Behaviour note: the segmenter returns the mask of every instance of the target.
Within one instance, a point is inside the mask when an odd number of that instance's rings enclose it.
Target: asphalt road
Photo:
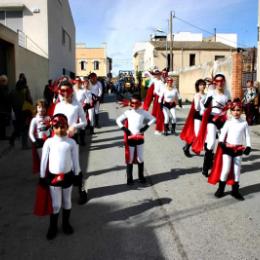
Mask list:
[[[76,232],[72,235],[67,237],[60,231],[56,239],[48,242],[45,237],[49,219],[35,217],[32,213],[36,184],[39,177],[31,174],[31,151],[21,151],[20,146],[10,149],[1,141],[0,172],[0,259],[76,259],[119,260],[172,259],[217,260],[230,259],[252,260],[260,259],[260,171],[260,149],[259,126],[255,126],[251,129],[252,135],[253,153],[243,159],[241,182],[241,191],[245,196],[245,201],[239,202],[230,196],[228,186],[226,197],[217,200],[213,195],[217,187],[208,184],[200,172],[203,156],[187,159],[182,152],[182,142],[178,136],[155,136],[150,128],[146,134],[144,157],[145,157],[145,171],[149,185],[143,186],[137,182],[130,189],[126,184],[124,157],[123,134],[116,126],[114,119],[124,111],[114,102],[112,94],[101,107],[101,120],[102,126],[93,137],[87,137],[87,146],[80,150],[82,169],[86,169],[87,186],[89,195],[89,202],[83,206],[77,205],[77,191],[73,192],[73,207],[71,221]],[[177,111],[178,120],[177,133],[181,129],[188,111],[186,108]],[[137,167],[135,166],[134,175],[137,179]]]

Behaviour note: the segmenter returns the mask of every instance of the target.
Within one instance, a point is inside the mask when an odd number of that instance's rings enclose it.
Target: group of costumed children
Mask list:
[[[63,208],[62,221],[62,227],[65,234],[73,234],[73,229],[69,221],[71,209],[71,197],[73,185],[79,187],[79,204],[84,204],[87,200],[87,192],[85,188],[84,182],[79,163],[79,148],[78,146],[79,140],[82,146],[82,132],[89,123],[90,127],[90,134],[93,134],[93,120],[95,112],[98,113],[100,97],[102,93],[95,74],[93,72],[89,77],[92,84],[92,89],[88,87],[89,83],[87,79],[83,82],[84,88],[78,88],[79,82],[79,78],[74,81],[64,78],[60,79],[57,86],[52,89],[56,89],[56,98],[52,104],[47,108],[46,104],[43,99],[36,102],[36,115],[30,122],[29,136],[32,142],[33,162],[33,173],[40,173],[40,180],[37,189],[36,200],[34,210],[35,215],[39,216],[50,215],[50,222],[47,234],[47,239],[52,239],[56,237],[58,229],[58,218],[61,207]],[[95,114],[96,124],[99,116]],[[76,87],[72,88],[75,82]]]
[[[71,209],[71,203],[72,185],[79,186],[80,204],[87,202],[87,193],[84,189],[84,184],[79,163],[78,134],[87,124],[86,116],[80,103],[73,98],[73,87],[70,81],[62,79],[59,84],[58,92],[60,101],[48,110],[43,100],[37,101],[36,106],[37,112],[30,125],[29,135],[33,144],[34,172],[40,171],[40,181],[38,186],[34,214],[39,215],[50,215],[50,222],[47,234],[47,239],[52,239],[56,237],[58,229],[58,218],[61,207],[63,207],[62,226],[65,234],[73,234],[73,229],[69,221]],[[232,194],[236,199],[243,200],[243,196],[239,193],[239,187],[241,164],[241,158],[243,154],[248,155],[251,150],[251,145],[247,122],[241,118],[242,110],[242,104],[239,99],[231,101],[225,91],[225,76],[221,74],[216,74],[209,86],[205,95],[207,81],[200,79],[195,83],[196,93],[193,100],[190,111],[180,136],[186,143],[183,149],[185,156],[191,157],[190,151],[191,147],[195,154],[199,154],[205,149],[202,173],[207,178],[209,183],[213,184],[220,183],[215,195],[218,198],[223,197],[226,184],[232,185]],[[159,77],[154,82],[153,86],[148,93],[142,109],[141,96],[133,95],[131,99],[122,101],[123,106],[131,107],[115,120],[117,124],[124,132],[127,185],[133,185],[133,164],[138,163],[138,176],[141,183],[147,183],[144,174],[144,162],[143,155],[144,133],[152,124],[156,123],[156,130],[165,130],[165,136],[168,132],[170,116],[172,121],[171,131],[175,133],[176,119],[175,110],[176,104],[180,98],[171,78],[167,78],[165,86],[160,82]],[[95,105],[87,90],[85,102],[89,103],[86,109],[92,109]],[[147,111],[153,98],[156,107],[155,117]],[[231,110],[231,118],[227,119],[227,110]],[[95,96],[99,95],[99,88],[97,84]],[[83,95],[75,91],[81,101]],[[37,157],[42,159],[39,167]],[[218,135],[218,146],[215,150]],[[92,119],[94,112],[90,111]],[[50,118],[49,114],[55,115]]]
[[[218,198],[223,197],[226,184],[232,185],[231,195],[240,201],[245,199],[239,191],[239,186],[241,167],[241,159],[243,154],[248,155],[251,151],[251,145],[247,121],[241,118],[243,110],[240,99],[230,100],[225,88],[225,76],[222,74],[217,74],[210,83],[208,87],[207,94],[203,93],[206,87],[207,81],[200,79],[195,83],[195,87],[196,93],[193,100],[189,114],[181,133],[180,138],[187,143],[183,148],[184,153],[187,157],[191,157],[190,147],[195,154],[200,154],[204,148],[205,152],[202,170],[202,174],[208,178],[208,182],[214,185],[220,183],[215,195]],[[231,110],[231,116],[228,120],[227,112]],[[218,138],[218,144],[216,149],[217,136]],[[215,149],[217,153],[214,155]]]

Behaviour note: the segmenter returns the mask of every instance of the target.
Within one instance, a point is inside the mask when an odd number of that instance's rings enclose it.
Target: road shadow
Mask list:
[[[100,170],[99,170],[88,172],[88,176],[94,176],[99,175],[110,172],[123,170],[124,169],[127,167],[124,165],[120,166],[118,165],[113,167]]]

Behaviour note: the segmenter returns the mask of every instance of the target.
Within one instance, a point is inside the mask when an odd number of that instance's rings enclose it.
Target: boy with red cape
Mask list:
[[[239,185],[241,165],[242,154],[248,155],[251,151],[251,145],[249,133],[248,126],[247,122],[241,118],[242,110],[242,104],[239,99],[233,101],[230,106],[232,115],[232,118],[225,123],[221,131],[219,138],[219,142],[212,170],[208,178],[208,182],[214,185],[219,181],[219,187],[215,194],[216,198],[220,198],[224,196],[224,191],[226,184],[232,185],[232,190],[231,195],[239,200],[244,200],[244,197],[240,194],[239,189]]]
[[[163,132],[164,128],[164,116],[161,108],[159,102],[158,103],[160,94],[164,88],[164,83],[162,80],[162,72],[160,72],[157,68],[150,73],[155,77],[151,80],[151,83],[144,100],[143,109],[147,111],[148,111],[150,106],[153,100],[153,102],[152,115],[156,118],[156,122],[155,135],[159,135]]]
[[[68,124],[68,120],[64,114],[57,114],[52,118],[51,123],[54,132],[54,136],[46,140],[43,146],[40,175],[40,180],[37,192],[36,205],[35,203],[34,214],[39,216],[48,215],[50,214],[50,222],[48,231],[46,236],[48,240],[54,239],[57,234],[58,218],[61,207],[63,208],[62,225],[64,234],[71,235],[74,231],[69,221],[72,206],[71,197],[73,184],[79,184],[79,175],[80,171],[78,151],[78,147],[75,141],[67,136]]]
[[[125,156],[127,167],[126,171],[127,175],[127,185],[134,185],[133,176],[133,163],[138,163],[138,175],[140,183],[145,183],[146,181],[144,177],[144,167],[143,152],[144,136],[144,132],[154,123],[156,119],[148,112],[140,108],[142,104],[141,101],[141,97],[137,95],[133,95],[130,102],[131,109],[126,110],[122,115],[117,118],[116,122],[119,127],[124,131],[125,151]],[[147,121],[147,123],[144,122]]]

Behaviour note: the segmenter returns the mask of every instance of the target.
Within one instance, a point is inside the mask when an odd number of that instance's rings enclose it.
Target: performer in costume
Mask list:
[[[29,137],[32,143],[33,166],[33,173],[39,173],[40,169],[40,161],[42,148],[45,141],[51,135],[50,122],[50,118],[47,114],[47,105],[43,99],[37,101],[35,106],[36,106],[37,115],[31,120],[29,130]]]
[[[232,190],[231,194],[238,200],[244,200],[243,196],[239,193],[239,185],[241,164],[242,154],[249,155],[251,149],[251,145],[249,131],[247,122],[241,118],[242,110],[242,104],[239,99],[233,102],[230,106],[232,115],[232,118],[226,122],[221,131],[216,157],[211,173],[207,181],[212,184],[219,182],[219,187],[215,194],[216,198],[220,198],[224,196],[224,190],[227,183],[232,185]],[[246,144],[246,147],[243,145]]]
[[[204,147],[206,151],[205,152],[203,165],[202,170],[202,174],[208,178],[208,170],[211,169],[214,156],[213,152],[216,144],[216,140],[217,130],[220,130],[223,126],[226,120],[227,105],[230,98],[224,94],[225,88],[225,76],[222,74],[217,74],[214,78],[214,84],[216,88],[208,93],[205,100],[204,107],[208,109],[204,113],[204,117],[202,121],[202,126],[200,129],[198,136],[192,145],[193,151],[198,154],[203,148],[198,152],[196,148],[197,143],[196,142],[200,139],[204,139],[205,141]],[[204,123],[206,119],[207,127],[205,131]],[[204,137],[202,136],[201,131],[204,131]]]
[[[95,114],[95,125],[96,127],[100,127],[99,122],[99,115],[100,101],[102,97],[103,92],[103,88],[101,82],[99,81],[98,80],[96,73],[90,73],[89,77],[91,89],[92,94],[94,94],[96,96],[95,109],[94,108]]]
[[[73,86],[74,94],[76,99],[82,106],[83,108],[83,103],[85,94],[85,90],[82,87],[82,82],[80,78],[81,77],[76,77],[75,81],[74,82],[75,84]],[[79,143],[81,146],[85,146],[85,139],[86,127],[84,126],[78,130],[79,136]]]
[[[67,117],[63,114],[56,114],[52,119],[51,123],[54,132],[54,136],[46,140],[43,147],[40,176],[40,183],[43,185],[49,185],[53,211],[50,217],[50,223],[47,235],[47,239],[52,239],[56,237],[57,231],[58,217],[61,207],[63,207],[62,225],[64,233],[69,235],[74,232],[69,220],[72,206],[71,199],[72,189],[72,185],[75,179],[75,176],[79,176],[80,171],[78,151],[78,147],[75,141],[67,136],[68,124]],[[48,173],[46,174],[46,168]]]
[[[156,119],[155,135],[161,135],[164,125],[164,120],[163,113],[161,109],[158,101],[160,94],[164,88],[164,84],[162,80],[162,73],[157,69],[150,73],[155,77],[151,80],[151,84],[147,92],[147,94],[145,98],[143,106],[144,110],[148,111],[151,103],[153,99],[153,103],[152,114]]]
[[[137,95],[133,95],[130,102],[131,109],[125,111],[122,115],[118,117],[116,121],[118,126],[125,132],[125,144],[128,149],[129,146],[129,151],[126,150],[126,159],[127,167],[126,171],[127,175],[127,185],[133,185],[133,164],[135,161],[135,154],[136,156],[136,160],[138,164],[138,172],[139,180],[142,184],[146,182],[144,175],[143,145],[144,143],[144,132],[154,123],[156,119],[148,112],[140,108],[141,106],[141,98]],[[148,120],[148,124],[144,124],[144,120]]]
[[[160,93],[158,102],[159,102],[161,109],[162,107],[164,118],[164,135],[166,136],[168,135],[170,118],[171,120],[171,132],[172,134],[176,134],[176,106],[178,104],[180,105],[178,101],[181,99],[178,91],[176,87],[174,87],[174,81],[172,77],[168,77],[166,81],[166,85]]]
[[[83,84],[84,94],[82,102],[84,111],[86,112],[86,116],[87,118],[90,131],[91,136],[93,133],[94,135],[94,116],[95,112],[94,110],[95,102],[98,101],[96,97],[91,91],[90,85],[88,79],[84,79]]]
[[[191,106],[190,111],[180,136],[182,140],[186,141],[186,145],[183,148],[184,153],[187,157],[191,157],[190,150],[191,145],[194,140],[198,135],[201,124],[202,118],[205,108],[204,109],[204,104],[206,96],[204,92],[205,90],[206,85],[206,81],[202,79],[198,79],[195,83],[195,89],[196,93],[194,96],[194,98]]]
[[[86,127],[87,123],[84,111],[81,104],[78,103],[78,102],[73,95],[73,89],[72,85],[69,81],[65,80],[60,82],[59,92],[62,96],[62,101],[56,104],[54,111],[54,115],[62,113],[63,115],[64,113],[68,120],[68,136],[72,138],[77,142],[78,138],[78,134],[77,133],[78,129],[80,129],[84,127]],[[82,183],[79,188],[79,193],[80,197],[79,200],[79,204],[83,204],[86,203],[87,199],[87,192],[85,191],[83,177],[82,175]]]
[[[243,101],[246,115],[246,119],[249,125],[253,125],[253,124],[256,120],[257,99],[257,93],[256,89],[253,85],[253,81],[252,80],[248,80],[246,86],[247,84],[247,87],[244,94]]]

